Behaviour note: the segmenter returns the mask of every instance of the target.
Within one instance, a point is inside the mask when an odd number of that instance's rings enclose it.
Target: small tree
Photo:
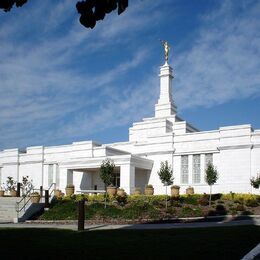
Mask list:
[[[252,177],[250,180],[250,182],[253,188],[258,189],[259,189],[260,185],[260,174],[256,174],[258,175],[256,177]]]
[[[29,176],[22,176],[22,184],[21,182],[22,196],[25,197],[28,193],[28,192],[32,190],[33,188],[32,180],[29,181]]]
[[[161,181],[164,185],[166,188],[166,210],[167,208],[167,186],[172,185],[173,183],[173,173],[172,169],[170,165],[168,165],[168,161],[164,161],[166,162],[161,162],[160,170],[158,172],[159,177]]]
[[[105,185],[105,207],[106,209],[107,192],[107,186],[111,185],[113,181],[113,173],[115,166],[113,161],[109,159],[105,159],[107,160],[102,161],[102,163],[100,167],[100,176]]]
[[[15,190],[16,181],[14,181],[13,177],[9,176],[7,177],[6,186],[6,190],[10,192]]]
[[[214,168],[213,164],[209,163],[207,166],[205,178],[206,183],[210,186],[210,193],[209,202],[209,206],[211,206],[211,199],[212,189],[212,185],[214,185],[217,181],[218,177],[218,173],[216,169]]]

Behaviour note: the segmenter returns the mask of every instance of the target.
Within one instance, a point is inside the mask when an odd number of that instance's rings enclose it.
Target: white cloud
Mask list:
[[[152,47],[145,37],[154,23],[160,24],[165,18],[161,9],[162,1],[139,0],[121,16],[110,14],[92,30],[87,30],[79,24],[73,1],[69,0],[56,2],[50,10],[50,0],[36,2],[30,1],[28,16],[26,6],[18,10],[15,17],[11,14],[9,19],[0,17],[0,147],[12,147],[33,145],[62,143],[73,140],[113,127],[122,126],[147,116],[152,116],[159,90],[157,74],[157,68],[152,64],[146,63],[152,53]],[[259,54],[260,50],[259,31],[259,4],[254,2],[244,5],[240,16],[236,17],[234,10],[236,2],[225,1],[219,9],[201,18],[201,24],[196,42],[192,43],[192,49],[179,54],[174,53],[175,82],[177,105],[181,109],[197,106],[210,106],[233,99],[259,94]],[[109,54],[114,49],[119,49],[117,58]],[[172,6],[172,0],[162,0],[165,5]],[[29,26],[29,30],[20,30]],[[152,37],[156,40],[157,32]],[[142,75],[136,76],[141,71]]]
[[[18,11],[14,17],[10,12],[10,18],[3,21],[0,25],[0,61],[0,94],[1,98],[0,107],[0,147],[11,147],[55,143],[57,139],[62,140],[72,135],[74,137],[82,135],[82,130],[89,133],[104,121],[105,115],[109,116],[116,111],[113,103],[109,101],[110,105],[106,104],[107,101],[101,101],[102,96],[106,95],[108,88],[112,91],[117,92],[117,79],[134,69],[144,61],[147,50],[142,48],[129,55],[130,59],[119,58],[117,64],[97,72],[89,72],[88,68],[82,68],[82,58],[92,58],[92,54],[115,44],[114,40],[120,33],[125,35],[123,42],[131,37],[131,33],[126,29],[131,29],[132,33],[146,26],[153,19],[146,15],[142,18],[136,13],[128,14],[124,17],[125,23],[119,23],[117,17],[112,15],[103,24],[98,24],[94,31],[87,30],[79,24],[77,14],[72,17],[76,5],[70,1],[60,1],[49,10],[50,0],[43,3],[34,3],[31,7],[26,6]],[[34,39],[27,38],[27,31],[23,34],[22,28],[31,27],[30,31],[39,30],[36,34],[32,35]],[[41,16],[32,22],[39,14],[40,10],[44,11],[46,19]],[[72,63],[77,63],[78,58],[81,63],[73,67]],[[99,103],[104,103],[107,107],[99,107]],[[147,0],[135,6],[144,5]],[[10,21],[20,21],[10,25]],[[120,39],[115,43],[120,46]],[[63,26],[68,27],[60,32]],[[131,25],[132,18],[136,22]],[[93,124],[85,123],[93,120]],[[107,25],[110,29],[105,32]],[[92,64],[86,62],[88,67]],[[26,13],[25,19],[21,18]]]
[[[239,99],[256,95],[260,95],[260,76],[259,72],[260,64],[260,3],[257,1],[244,1],[242,5],[238,5],[238,1],[224,1],[218,11],[215,11],[202,18],[202,25],[197,38],[196,42],[192,45],[192,49],[188,50],[177,57],[175,61],[176,75],[176,95],[177,103],[181,104],[181,108],[185,109],[196,106],[213,106],[217,104],[221,104],[230,100]],[[240,9],[239,16],[237,13],[237,9]]]

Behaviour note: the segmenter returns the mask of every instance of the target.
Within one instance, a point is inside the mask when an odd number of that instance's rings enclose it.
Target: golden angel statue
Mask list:
[[[170,46],[168,42],[166,41],[161,40],[161,42],[164,48],[165,62],[168,63],[169,54],[170,48]]]

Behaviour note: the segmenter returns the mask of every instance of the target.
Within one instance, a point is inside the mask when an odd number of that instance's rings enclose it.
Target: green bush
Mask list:
[[[198,204],[202,206],[207,206],[209,203],[209,198],[206,196],[204,196],[198,199]]]
[[[258,205],[258,203],[256,199],[248,199],[245,204],[247,207],[257,207]]]
[[[251,194],[237,193],[232,193],[227,194],[222,194],[221,199],[224,200],[241,200],[245,201],[249,199],[253,199],[260,200],[260,195]],[[233,199],[232,197],[233,195]]]
[[[195,194],[191,195],[182,195],[180,196],[180,200],[183,204],[198,205],[198,200],[202,198],[205,195],[199,194]]]
[[[238,204],[235,208],[236,211],[245,211],[245,209],[244,205]]]

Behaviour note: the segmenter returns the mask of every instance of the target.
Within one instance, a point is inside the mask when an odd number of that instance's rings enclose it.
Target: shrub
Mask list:
[[[219,205],[216,205],[215,211],[213,210],[209,211],[208,215],[210,216],[214,216],[225,215],[227,214],[227,212],[225,208],[222,204],[217,204]]]
[[[198,205],[198,199],[199,199],[204,195],[193,194],[195,195],[185,195],[181,196],[181,199],[180,199],[183,203],[188,204],[194,205]]]
[[[242,205],[240,204],[236,206],[235,209],[237,211],[245,211],[245,207]]]
[[[258,173],[256,177],[252,177],[250,180],[250,182],[253,188],[254,187],[256,189],[258,189],[260,185],[260,173],[259,175]]]
[[[258,203],[256,199],[248,199],[245,204],[247,207],[257,207],[258,205]]]
[[[204,196],[198,199],[198,204],[202,206],[207,206],[209,203],[208,197],[206,196]]]
[[[125,196],[116,196],[116,201],[121,205],[119,206],[124,206],[127,202],[127,197]]]
[[[227,194],[222,194],[221,199],[224,200],[241,200],[256,199],[256,200],[260,199],[260,196],[258,195],[252,194],[236,193],[232,193]]]
[[[211,196],[211,200],[214,201],[219,200],[221,198],[222,194],[220,193],[215,193],[217,194],[212,194]]]
[[[154,185],[148,184],[144,187],[147,188],[153,188],[153,186]]]

